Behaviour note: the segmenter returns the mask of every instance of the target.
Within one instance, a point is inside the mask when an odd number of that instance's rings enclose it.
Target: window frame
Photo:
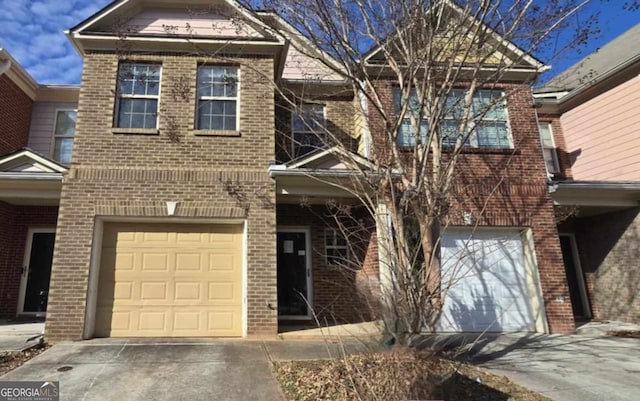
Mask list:
[[[490,109],[486,110],[482,119],[477,122],[472,119],[467,123],[467,128],[470,133],[467,139],[463,145],[463,148],[496,150],[503,149],[514,149],[513,134],[511,127],[507,100],[503,89],[488,89],[480,88],[475,91],[473,102],[481,92],[499,92],[505,119],[486,118]],[[504,122],[508,141],[507,146],[483,146],[479,145],[478,132],[482,122]],[[442,132],[442,122],[447,121],[459,122],[455,126],[458,128],[461,120],[449,114],[445,106],[440,126],[442,143],[443,148],[450,148],[455,146],[455,142],[445,141]],[[397,141],[401,138],[399,132],[396,138],[396,142],[399,147],[406,148],[416,146],[415,137],[412,144],[401,144]],[[449,97],[453,93],[460,92],[463,96],[466,89],[460,88],[452,88],[449,93]],[[396,87],[394,90],[394,106],[397,115],[399,105],[396,104],[395,92],[400,89]],[[404,121],[410,120],[410,116],[405,115],[400,126],[404,125]],[[422,121],[428,120],[428,116],[424,115]],[[472,104],[472,114],[475,114],[474,105]],[[428,136],[428,128],[425,137]],[[423,135],[420,136],[424,140]]]
[[[240,131],[241,93],[241,65],[214,64],[200,63],[196,69],[196,85],[195,96],[196,96],[194,128],[197,131],[232,131],[236,132]],[[198,79],[199,71],[203,67],[236,68],[236,95],[234,98],[217,96],[206,96],[200,97],[198,93],[199,83]],[[208,128],[199,128],[199,106],[201,100],[212,101],[224,101],[235,100],[236,105],[235,128],[234,130],[216,130]]]
[[[548,121],[538,121],[538,126],[539,136],[543,153],[543,158],[548,175],[549,174],[558,174],[561,172],[558,155],[557,148],[555,141],[553,130],[553,126],[552,122]],[[551,147],[546,146],[543,136],[541,127],[544,123],[548,126],[550,141],[551,139]],[[545,151],[550,151],[553,165],[553,170],[550,169],[545,155]]]
[[[114,115],[113,128],[119,130],[159,130],[160,106],[162,91],[163,67],[162,63],[156,62],[146,62],[142,61],[138,62],[134,61],[124,61],[120,63],[119,62],[116,79],[116,98]],[[154,66],[158,66],[158,91],[157,95],[148,95],[122,94],[120,91],[121,86],[120,81],[121,66],[125,65],[131,65]],[[155,127],[150,128],[140,127],[128,127],[120,126],[120,109],[122,99],[128,99],[157,100]]]
[[[306,130],[296,130],[295,127],[294,120],[299,114],[294,110],[292,109],[290,118],[291,134],[291,151],[292,159],[296,159],[300,157],[303,157],[313,152],[311,151],[301,155],[296,155],[296,148],[301,145],[297,143],[296,138],[296,134],[310,135],[317,136],[317,133],[310,129]],[[327,134],[327,108],[326,104],[322,103],[304,103],[299,106],[300,108],[317,106],[322,107],[322,122],[323,132],[320,134],[324,137],[323,141],[326,142]]]
[[[339,267],[345,265],[343,263],[332,261],[332,259],[341,259],[347,262],[351,260],[350,256],[350,251],[346,236],[336,228],[329,227],[325,227],[324,232],[324,238],[325,262],[326,266],[333,267]],[[334,255],[329,255],[329,250],[336,251],[344,251],[344,257],[340,257],[338,254]],[[338,236],[343,237],[345,244],[343,245],[338,245]],[[329,233],[332,233],[332,243],[329,245],[327,241]]]
[[[75,143],[75,137],[76,129],[74,125],[74,135],[58,135],[56,133],[59,116],[60,112],[74,112],[76,115],[76,125],[77,123],[77,116],[78,108],[55,108],[55,116],[53,125],[52,136],[52,140],[50,148],[50,155],[55,161],[64,165],[71,165],[71,160],[67,163],[57,159],[55,153],[57,139],[72,139]],[[72,153],[71,158],[73,155],[73,145],[72,148]]]

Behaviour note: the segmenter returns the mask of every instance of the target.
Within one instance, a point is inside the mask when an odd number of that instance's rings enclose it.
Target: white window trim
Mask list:
[[[339,266],[339,264],[334,263],[330,262],[328,250],[342,250],[346,251],[346,259],[350,261],[350,252],[346,237],[337,229],[327,227],[324,231],[324,235],[325,259],[325,264],[328,266]],[[345,245],[337,245],[337,235],[342,236],[345,240]],[[333,240],[331,245],[327,244],[327,234],[332,232],[332,240]]]
[[[507,133],[508,145],[507,147],[494,147],[480,146],[478,139],[478,131],[477,127],[479,124],[472,120],[468,124],[468,129],[471,133],[468,138],[467,147],[477,149],[514,149],[513,141],[513,137],[510,122],[510,118],[508,108],[507,99],[503,90],[497,89],[477,89],[474,94],[474,96],[483,91],[496,92],[500,94],[500,100],[503,104],[504,108],[506,132]],[[481,120],[483,122],[501,122],[504,120],[492,118],[487,118],[487,113],[490,109],[485,110],[485,114]],[[451,118],[450,120],[460,121],[459,119]],[[472,112],[475,112],[474,108],[472,102]],[[498,106],[498,103],[497,103],[492,106]]]
[[[552,122],[548,121],[539,121],[538,124],[539,137],[543,151],[543,159],[545,150],[550,150],[552,155],[553,163],[554,170],[550,170],[548,165],[546,159],[544,160],[545,164],[545,168],[547,169],[547,173],[552,175],[561,173],[560,166],[558,157],[557,148],[555,141],[553,129]],[[545,142],[542,136],[542,132],[541,127],[544,124],[548,126],[552,148],[545,145]]]
[[[159,129],[160,117],[160,106],[162,90],[163,70],[163,65],[158,63],[150,62],[123,62],[118,65],[118,68],[116,80],[116,103],[114,113],[114,121],[113,126],[117,129],[133,129],[131,130],[144,129],[155,130]],[[158,84],[158,95],[145,95],[123,94],[119,93],[120,83],[120,65],[156,65],[159,67]],[[119,125],[120,99],[146,99],[150,100],[157,99],[156,120],[155,128],[143,128],[121,127]]]
[[[296,149],[298,145],[296,142],[295,137],[296,134],[309,134],[317,136],[319,134],[312,130],[294,130],[294,120],[297,115],[297,111],[293,110],[290,117],[291,135],[291,145],[292,157],[295,158],[296,153]],[[321,106],[323,113],[323,119],[322,121],[323,131],[324,132],[320,133],[324,138],[325,143],[327,134],[326,130],[327,128],[327,109],[326,104],[318,103],[305,103],[300,106],[301,111],[306,106]]]
[[[241,66],[229,65],[203,64],[197,65],[196,74],[196,109],[194,125],[194,130],[205,131],[211,131],[207,129],[202,129],[198,127],[199,105],[200,100],[236,100],[236,127],[235,131],[240,131],[241,100]],[[198,82],[197,71],[201,66],[222,67],[231,67],[236,68],[237,72],[236,83],[236,97],[205,96],[198,96],[197,89]]]
[[[507,99],[503,91],[499,89],[477,89],[473,95],[477,94],[483,91],[496,92],[500,93],[500,100],[504,103],[505,123],[507,133],[508,143],[508,147],[493,147],[479,146],[476,126],[477,124],[472,120],[467,123],[467,128],[471,133],[463,145],[463,147],[478,149],[514,149],[513,138],[508,107]],[[483,122],[502,122],[502,119],[486,118],[486,112],[485,117],[481,118]],[[441,120],[452,121],[459,121],[461,120],[454,117],[448,117],[445,112]],[[402,120],[403,120],[402,125],[406,120],[410,120],[410,116],[405,115]],[[415,143],[408,145],[400,145],[398,146],[406,147],[415,146]],[[452,145],[443,142],[443,147],[451,147]],[[455,89],[455,88],[450,91],[462,91],[464,94],[464,89]],[[423,122],[427,117],[428,116],[423,116]],[[414,138],[415,141],[418,138]]]
[[[75,127],[74,130],[74,135],[70,136],[66,135],[57,135],[56,132],[58,117],[60,112],[68,112],[72,111],[76,113],[76,125],[77,123],[77,108],[55,108],[55,115],[53,127],[52,132],[52,140],[49,153],[51,158],[55,160],[60,163],[62,163],[55,158],[55,147],[57,138],[68,138],[75,139]]]

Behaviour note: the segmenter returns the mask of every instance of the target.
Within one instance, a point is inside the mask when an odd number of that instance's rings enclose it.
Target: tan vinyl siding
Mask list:
[[[575,155],[575,162],[571,168],[575,180],[598,180],[633,181],[640,180],[640,135],[640,119],[637,114],[640,107],[640,76],[628,81],[604,93],[565,113],[561,118],[562,125],[568,152]]]
[[[41,102],[35,102],[34,104],[28,141],[28,147],[35,151],[48,157],[52,157],[53,145],[54,128],[57,110],[73,110],[77,109],[77,103]]]

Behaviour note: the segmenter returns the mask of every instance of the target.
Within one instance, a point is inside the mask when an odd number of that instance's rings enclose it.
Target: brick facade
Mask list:
[[[632,208],[626,210],[575,219],[566,223],[564,227],[575,233],[581,264],[586,283],[587,290],[594,318],[602,320],[616,320],[639,323],[640,319],[640,271],[638,265],[640,258],[640,208]]]
[[[16,315],[23,264],[29,228],[55,228],[57,218],[57,207],[15,206],[0,201],[0,318],[14,318]]]
[[[119,134],[112,131],[118,61],[118,55],[109,53],[91,53],[85,56],[72,167],[63,184],[58,231],[47,314],[46,336],[49,341],[82,338],[83,332],[92,241],[96,216],[106,216],[114,218],[135,217],[167,217],[165,201],[177,201],[176,217],[247,220],[247,273],[248,334],[275,334],[277,329],[277,315],[268,305],[276,303],[275,187],[267,172],[267,167],[274,159],[274,95],[265,78],[273,76],[273,60],[269,58],[238,58],[233,60],[240,68],[240,121],[238,133],[220,132],[220,136],[201,136],[194,132],[196,72],[199,62],[217,63],[215,59],[206,59],[178,54],[147,54],[143,56],[132,56],[128,59],[162,63],[159,131],[152,135]],[[187,83],[189,93],[185,97],[171,90],[177,82]]]
[[[27,146],[29,130],[33,105],[32,99],[26,94],[13,82],[5,75],[0,75],[0,127],[2,127],[2,135],[0,138],[0,155],[9,154]]]
[[[514,149],[466,149],[460,157],[457,167],[458,172],[449,201],[451,206],[444,224],[460,226],[468,225],[463,216],[471,216],[472,223],[482,227],[508,227],[531,228],[545,309],[550,331],[554,333],[569,333],[575,331],[574,322],[552,202],[547,190],[546,174],[537,125],[536,113],[530,86],[504,83],[498,84],[492,89],[503,90],[507,95],[507,106]],[[372,111],[370,116],[375,154],[379,157],[388,157],[385,153],[389,146],[378,132],[382,132],[383,124],[377,113]],[[388,110],[393,110],[393,82],[379,82],[379,89]]]
[[[335,141],[339,141],[342,145],[355,152],[358,148],[358,139],[354,137],[354,117],[355,113],[353,96],[323,96],[317,95],[304,99],[325,106],[326,129],[331,135],[327,140],[329,147]],[[276,104],[276,162],[281,163],[286,162],[292,159],[292,137],[291,124],[292,106],[280,98]]]
[[[338,228],[335,219],[336,213],[331,211],[324,206],[312,205],[278,204],[277,209],[277,227],[308,227],[311,232],[313,311],[321,323],[328,325],[369,321],[376,318],[379,313],[379,293],[380,289],[378,263],[377,242],[374,223],[366,215],[355,208],[353,214],[363,214],[358,226],[351,229],[344,228],[344,232],[354,239],[350,241],[353,251],[349,258],[353,265],[348,267],[327,265],[325,246],[325,228]]]

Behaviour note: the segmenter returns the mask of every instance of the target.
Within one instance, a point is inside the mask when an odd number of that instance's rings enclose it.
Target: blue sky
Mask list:
[[[79,84],[81,73],[81,59],[62,32],[77,24],[110,2],[109,0],[0,0],[0,46],[10,52],[18,61],[39,83],[52,84]],[[552,62],[554,68],[552,74],[555,75],[581,59],[592,51],[602,46],[640,21],[640,11],[623,11],[624,0],[595,0],[588,11],[600,10],[601,14],[600,27],[601,33],[589,41],[589,46],[579,53],[572,52],[559,59]]]

